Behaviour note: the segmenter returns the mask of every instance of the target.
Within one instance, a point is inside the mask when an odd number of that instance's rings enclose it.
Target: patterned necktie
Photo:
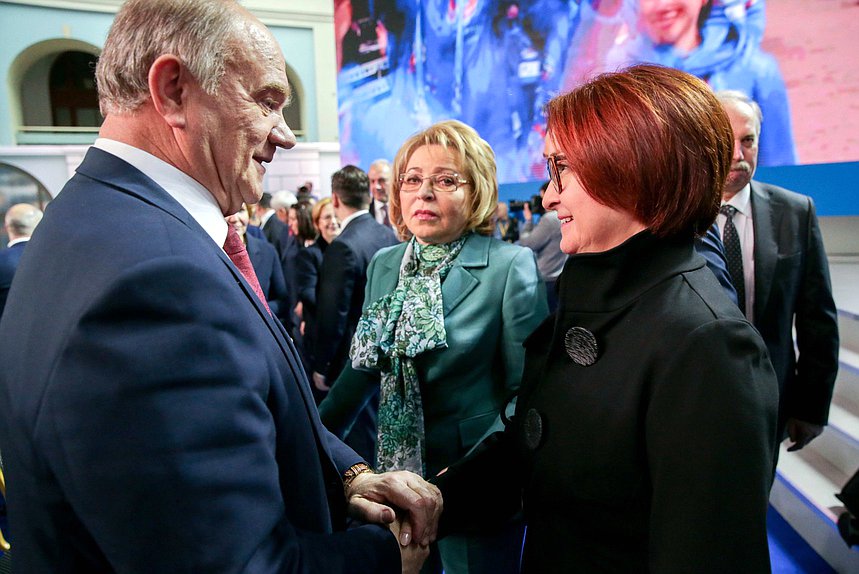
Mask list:
[[[745,288],[742,251],[737,230],[733,222],[733,217],[737,211],[735,207],[725,204],[720,209],[720,213],[726,216],[726,220],[723,231],[722,238],[725,249],[728,270],[738,295],[739,308],[745,315]]]
[[[232,225],[228,225],[228,233],[224,245],[224,250],[231,260],[236,266],[249,284],[268,312],[271,313],[246,249],[244,243]]]

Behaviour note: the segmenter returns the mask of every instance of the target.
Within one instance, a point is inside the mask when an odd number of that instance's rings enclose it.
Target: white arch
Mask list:
[[[28,70],[45,57],[71,51],[76,51],[88,53],[97,56],[102,52],[100,47],[79,40],[66,38],[56,38],[42,41],[29,46],[16,56],[10,67],[8,76],[9,86],[9,105],[13,130],[17,131],[23,120],[22,95],[22,82]]]

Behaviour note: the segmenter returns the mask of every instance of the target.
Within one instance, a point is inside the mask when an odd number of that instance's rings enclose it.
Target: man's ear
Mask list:
[[[168,54],[157,57],[149,69],[148,82],[151,99],[156,110],[171,128],[184,128],[186,124],[186,105],[189,98],[189,81],[192,81],[192,77],[176,56]]]
[[[337,208],[339,207],[340,203],[339,197],[336,193],[332,192],[331,195],[332,203],[332,207],[336,209]]]

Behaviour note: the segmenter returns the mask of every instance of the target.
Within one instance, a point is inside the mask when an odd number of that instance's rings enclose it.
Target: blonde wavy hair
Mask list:
[[[426,145],[439,145],[454,152],[458,165],[459,174],[471,184],[465,187],[466,193],[466,225],[465,232],[473,231],[485,235],[491,235],[493,228],[493,217],[498,199],[498,190],[495,155],[488,143],[470,126],[455,120],[447,120],[435,124],[409,138],[401,147],[396,155],[393,166],[393,191],[390,198],[389,215],[401,239],[406,240],[412,235],[403,220],[401,208],[399,175],[403,173],[411,157],[416,150]]]

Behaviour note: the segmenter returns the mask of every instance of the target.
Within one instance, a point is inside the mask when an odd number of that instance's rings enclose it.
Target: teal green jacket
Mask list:
[[[427,444],[425,463],[428,476],[432,476],[460,458],[494,426],[500,427],[499,414],[519,388],[523,371],[524,355],[523,342],[548,314],[545,287],[539,277],[533,251],[485,236],[471,234],[442,285],[447,347],[418,356],[415,362],[421,384]],[[321,419],[331,431],[341,436],[347,434],[360,408],[378,391],[380,379],[379,372],[358,371],[347,365],[320,407]],[[406,247],[404,243],[379,251],[369,265],[364,309],[395,288]]]

